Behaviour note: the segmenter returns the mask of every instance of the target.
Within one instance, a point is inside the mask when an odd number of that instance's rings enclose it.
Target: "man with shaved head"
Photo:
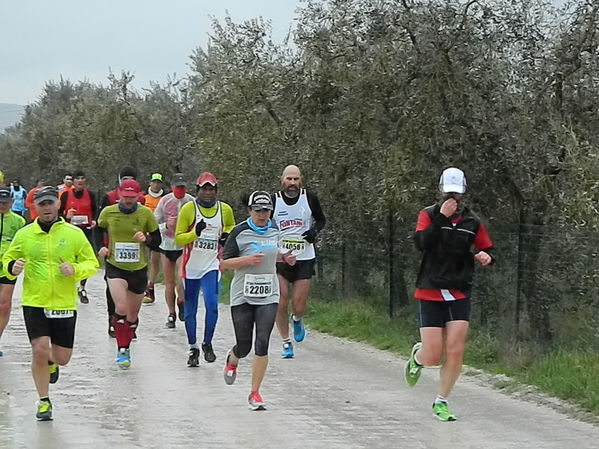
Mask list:
[[[291,266],[285,263],[277,263],[277,272],[280,290],[280,298],[276,323],[283,342],[282,358],[294,358],[294,350],[289,334],[288,302],[289,294],[289,285],[292,284],[291,297],[291,318],[293,325],[293,337],[296,342],[301,342],[305,337],[305,331],[302,319],[305,312],[311,277],[315,274],[314,269],[316,259],[314,243],[319,232],[324,228],[326,221],[317,196],[302,187],[302,176],[299,168],[294,165],[288,165],[280,178],[282,189],[273,196],[274,209],[272,216],[280,231],[280,238],[279,245],[282,252],[294,255],[297,261],[295,265]]]

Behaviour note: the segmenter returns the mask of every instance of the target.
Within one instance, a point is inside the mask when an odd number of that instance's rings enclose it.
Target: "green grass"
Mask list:
[[[514,350],[506,357],[499,344],[484,330],[473,327],[468,340],[464,360],[465,364],[495,374],[504,374],[521,383],[536,386],[542,391],[556,397],[573,402],[599,416],[599,354],[581,351],[556,350],[543,356],[535,356],[533,351]],[[409,308],[402,312],[398,318],[392,320],[387,317],[385,304],[370,300],[347,299],[338,301],[309,300],[309,311],[305,321],[311,328],[321,332],[370,344],[375,347],[387,350],[407,356],[413,343],[418,340],[418,332],[413,310]]]

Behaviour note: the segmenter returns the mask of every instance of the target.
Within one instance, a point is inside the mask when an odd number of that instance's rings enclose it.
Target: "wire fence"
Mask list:
[[[497,262],[488,268],[477,267],[472,293],[472,325],[485,328],[496,340],[509,346],[526,343],[545,348],[557,345],[571,347],[599,347],[599,232],[548,225],[530,225],[491,222],[486,224],[494,244]],[[352,298],[385,300],[388,315],[392,318],[411,316],[416,307],[412,297],[421,255],[415,248],[413,240],[413,224],[390,223],[379,230],[334,244],[327,243],[325,235],[319,245],[316,285],[319,297],[340,300]]]

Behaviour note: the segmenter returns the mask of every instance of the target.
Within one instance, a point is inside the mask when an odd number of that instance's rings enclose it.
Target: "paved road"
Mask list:
[[[107,336],[102,278],[99,274],[89,282],[90,304],[80,307],[74,356],[69,366],[61,370],[61,379],[51,390],[55,421],[39,423],[34,418],[36,395],[30,373],[30,351],[16,293],[11,323],[2,340],[5,356],[0,359],[0,448],[82,448],[89,444],[95,448],[272,448],[281,449],[340,448],[450,448],[454,449],[565,448],[589,449],[599,447],[599,427],[573,420],[550,409],[511,398],[465,377],[460,380],[451,401],[452,410],[461,418],[455,423],[442,423],[431,416],[430,405],[434,396],[437,372],[429,369],[414,389],[407,390],[402,379],[403,360],[389,353],[368,348],[364,345],[313,333],[297,348],[295,360],[279,360],[279,340],[273,337],[271,362],[262,391],[269,408],[264,412],[250,412],[245,401],[249,392],[249,361],[242,361],[235,386],[226,386],[222,378],[223,354],[234,342],[228,309],[223,306],[214,344],[218,361],[192,369],[186,367],[186,338],[181,322],[174,331],[164,328],[166,308],[161,302],[143,308],[139,338],[132,346],[133,365],[129,371],[119,371],[114,364],[115,342]]]

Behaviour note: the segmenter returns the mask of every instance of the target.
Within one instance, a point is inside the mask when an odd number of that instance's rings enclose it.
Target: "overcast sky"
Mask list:
[[[235,22],[260,16],[272,21],[274,39],[280,41],[285,38],[301,0],[0,0],[0,103],[26,104],[35,101],[41,93],[44,83],[49,80],[59,80],[61,76],[72,81],[87,79],[93,82],[105,84],[109,70],[118,75],[124,69],[136,75],[135,88],[146,87],[150,81],[164,82],[169,74],[181,76],[188,72],[187,64],[193,49],[206,44],[211,27],[211,15],[222,20],[227,10]],[[553,0],[558,4],[564,0]]]
[[[222,20],[227,10],[235,22],[260,16],[272,21],[274,40],[282,40],[291,26],[295,10],[300,4],[299,0],[53,0],[0,0],[0,103],[24,104],[37,100],[45,81],[58,80],[62,77],[75,81],[86,79],[105,84],[109,69],[118,75],[123,69],[136,73],[136,88],[148,86],[149,81],[164,82],[168,75],[175,73],[180,76],[188,72],[188,61],[193,49],[206,44],[211,27],[211,15]]]

